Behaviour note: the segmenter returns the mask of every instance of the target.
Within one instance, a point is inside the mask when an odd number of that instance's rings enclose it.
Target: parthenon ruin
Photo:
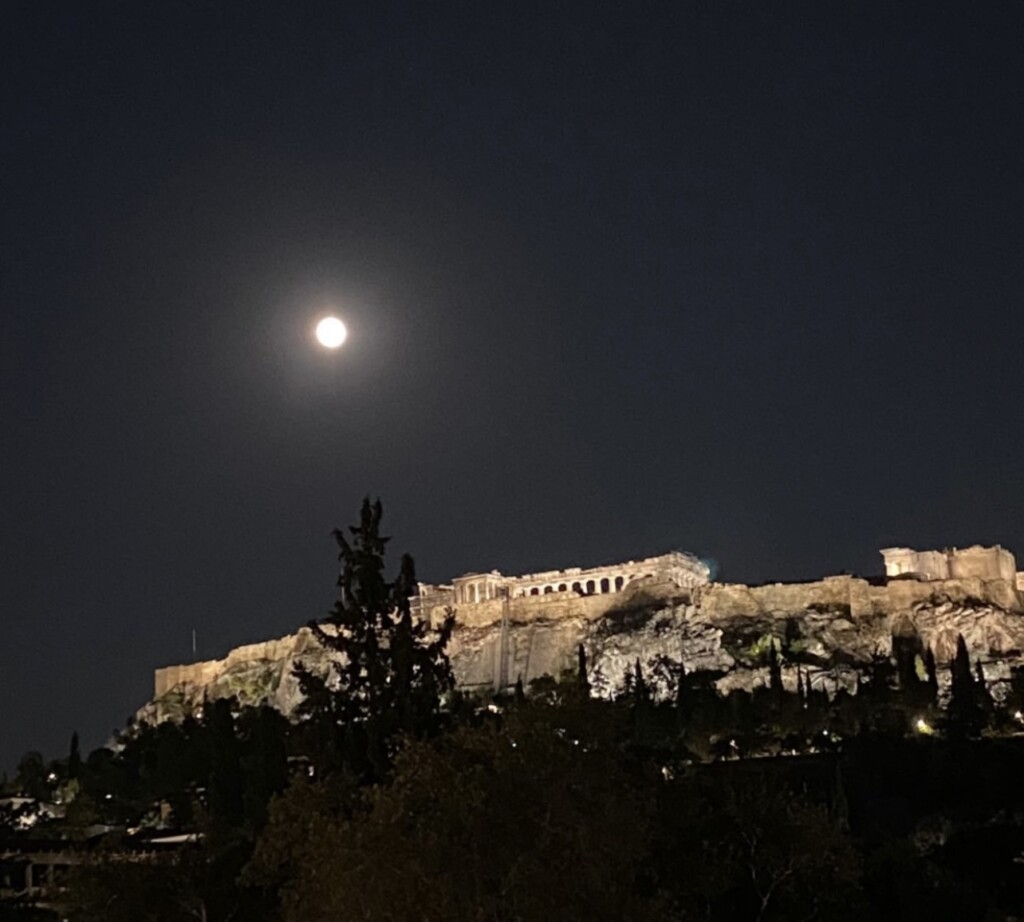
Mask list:
[[[710,575],[709,567],[692,554],[675,551],[663,555],[611,565],[587,568],[576,567],[508,577],[495,570],[484,573],[470,573],[454,579],[451,584],[419,584],[418,594],[413,600],[413,611],[435,623],[449,607],[457,609],[459,623],[488,623],[500,617],[498,610],[506,601],[512,605],[516,615],[527,621],[542,616],[573,613],[593,616],[613,605],[617,594],[649,587],[670,585],[686,589],[708,584]]]

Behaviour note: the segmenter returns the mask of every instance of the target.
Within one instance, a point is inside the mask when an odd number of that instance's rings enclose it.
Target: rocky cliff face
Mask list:
[[[716,584],[687,591],[666,583],[614,595],[600,614],[457,627],[450,650],[457,681],[465,689],[485,691],[521,678],[524,684],[546,675],[556,677],[576,667],[578,646],[586,651],[592,687],[597,694],[613,695],[637,660],[647,668],[661,657],[683,664],[687,672],[708,671],[717,674],[717,686],[722,693],[767,684],[766,651],[771,643],[783,649],[783,683],[795,687],[798,666],[815,688],[854,690],[858,675],[878,656],[892,656],[894,637],[932,650],[940,667],[952,658],[959,635],[965,637],[973,661],[979,662],[996,698],[1000,697],[1013,668],[1024,663],[1024,611],[1015,586],[1002,581],[954,580],[926,582],[895,580],[879,585],[844,575],[810,583],[754,587]],[[269,703],[290,714],[301,700],[293,669],[297,661],[326,670],[326,656],[306,628],[289,637],[236,649],[223,660],[158,669],[155,698],[139,714],[149,720],[173,719],[202,704],[203,699],[235,696],[244,704]]]

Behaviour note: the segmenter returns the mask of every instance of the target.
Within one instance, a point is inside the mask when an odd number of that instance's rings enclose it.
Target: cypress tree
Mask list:
[[[937,700],[938,694],[937,668],[934,653],[930,646],[925,649],[924,656],[924,662],[927,679],[927,685],[932,704]]]
[[[919,681],[916,668],[915,660],[921,645],[920,637],[916,633],[910,634],[893,634],[891,641],[893,653],[896,660],[897,674],[900,690],[903,694],[912,700]]]
[[[948,714],[951,732],[958,736],[976,735],[981,730],[983,722],[979,697],[965,641],[962,635],[958,635],[956,654],[950,664],[951,674],[951,691]]]
[[[769,677],[769,689],[776,695],[781,695],[784,689],[782,680],[781,665],[774,639],[773,637],[769,649],[768,659]]]
[[[295,670],[305,699],[299,713],[317,720],[324,729],[322,758],[331,768],[345,762],[360,775],[377,778],[387,769],[395,737],[399,734],[421,737],[434,731],[439,723],[443,696],[454,688],[454,679],[446,649],[455,621],[451,610],[437,629],[412,616],[411,600],[417,589],[413,560],[403,554],[395,581],[385,579],[385,548],[389,539],[380,533],[382,505],[367,498],[363,501],[359,525],[350,528],[350,538],[337,529],[332,533],[339,548],[341,570],[338,580],[340,595],[326,621],[309,623],[315,639],[332,655],[330,676],[316,674],[300,664]]]
[[[644,676],[639,658],[637,658],[633,668],[627,675],[626,679],[627,691],[630,703],[633,737],[634,743],[641,743],[648,738],[651,720],[651,690]]]
[[[204,713],[210,748],[210,757],[208,781],[208,807],[212,819],[219,824],[231,827],[239,825],[243,818],[243,774],[241,762],[241,749],[236,733],[231,700],[218,698]]]
[[[639,704],[646,704],[650,699],[650,691],[643,673],[639,657],[635,662],[633,673],[632,690],[634,700]]]
[[[588,676],[588,672],[586,652],[582,642],[578,646],[577,686],[583,698],[589,698],[591,689]]]
[[[75,730],[71,737],[68,761],[68,779],[75,779],[79,778],[81,774],[82,762],[80,751],[79,735]]]
[[[675,703],[678,723],[686,723],[690,715],[690,698],[687,680],[687,675],[685,664],[680,662],[676,688]]]
[[[975,663],[976,683],[976,698],[985,724],[987,724],[995,707],[995,703],[989,690],[983,669],[982,664],[980,660]]]

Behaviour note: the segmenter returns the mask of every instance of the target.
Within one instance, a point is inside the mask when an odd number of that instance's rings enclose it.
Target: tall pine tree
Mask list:
[[[309,625],[318,642],[330,653],[330,673],[324,676],[301,666],[295,668],[305,699],[299,713],[311,718],[317,728],[321,761],[334,768],[344,765],[362,777],[379,777],[387,769],[398,735],[422,737],[430,734],[438,725],[443,697],[455,684],[446,649],[455,620],[451,610],[436,630],[411,614],[411,599],[417,589],[412,557],[403,554],[397,576],[392,582],[385,579],[385,548],[389,539],[381,535],[382,504],[363,501],[359,525],[350,527],[350,538],[337,529],[333,534],[340,550],[339,597],[327,619]]]

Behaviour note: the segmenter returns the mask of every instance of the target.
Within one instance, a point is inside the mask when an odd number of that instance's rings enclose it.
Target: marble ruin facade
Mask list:
[[[506,576],[495,570],[485,573],[470,573],[454,579],[451,584],[439,585],[420,583],[418,595],[412,600],[414,612],[436,624],[448,608],[455,609],[459,624],[474,625],[490,623],[510,613],[519,620],[565,615],[593,616],[604,613],[614,605],[621,594],[647,588],[671,586],[681,589],[689,589],[709,583],[709,567],[693,555],[681,552],[671,552],[659,556],[607,566],[553,570],[517,576]]]
[[[953,548],[919,551],[904,547],[897,547],[882,549],[887,578],[906,576],[925,581],[974,578],[985,580],[1002,580],[1015,585],[1019,589],[1024,589],[1024,572],[1017,572],[1014,554],[999,545],[988,547],[975,545],[965,549]]]

